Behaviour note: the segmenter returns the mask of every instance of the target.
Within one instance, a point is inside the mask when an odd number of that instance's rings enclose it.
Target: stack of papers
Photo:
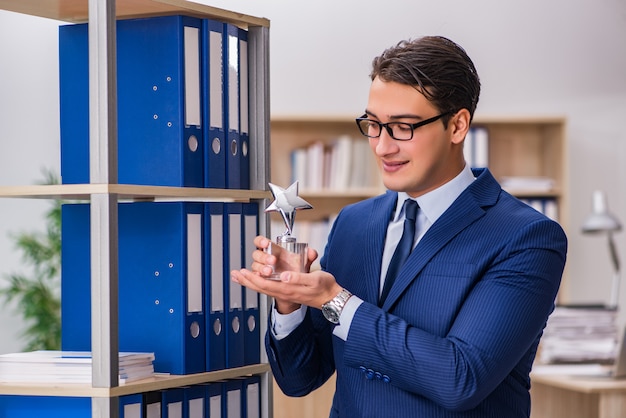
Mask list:
[[[58,351],[43,350],[30,352],[6,354],[0,355],[0,382],[21,383],[81,383],[92,384],[92,359],[91,352],[81,351]],[[153,361],[155,357],[153,353],[141,353],[121,352],[119,356],[119,383],[125,383],[143,379],[154,375]]]
[[[517,191],[528,191],[547,192],[555,188],[555,182],[553,178],[537,176],[536,177],[530,176],[510,176],[508,177],[502,177],[500,180],[502,188],[506,190]]]
[[[541,348],[538,360],[542,363],[613,363],[617,354],[619,338],[616,320],[617,310],[603,307],[574,307],[562,306],[556,308],[547,323],[541,343]]]
[[[536,375],[549,376],[553,375],[560,376],[564,375],[573,376],[589,376],[594,377],[611,376],[614,369],[613,365],[590,363],[586,363],[582,364],[541,364],[533,366],[532,373]]]

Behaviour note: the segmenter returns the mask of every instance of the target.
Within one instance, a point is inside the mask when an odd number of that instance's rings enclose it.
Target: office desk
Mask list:
[[[606,377],[580,377],[553,375],[539,375],[531,374],[531,418],[619,418],[626,417],[626,379],[614,379]]]

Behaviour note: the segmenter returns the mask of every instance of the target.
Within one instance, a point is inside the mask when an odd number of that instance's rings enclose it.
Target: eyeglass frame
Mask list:
[[[427,125],[436,121],[447,115],[455,113],[450,111],[447,111],[431,118],[419,122],[413,123],[393,121],[385,123],[382,123],[368,118],[367,114],[355,119],[357,125],[361,134],[369,138],[378,138],[382,133],[382,129],[385,128],[390,137],[398,141],[407,141],[412,140],[415,129]],[[409,138],[403,139],[396,138],[393,133],[393,129],[388,125],[397,125],[402,124],[411,128],[411,134]],[[379,133],[375,136],[367,135],[363,130],[360,123],[362,121],[367,121],[375,124],[379,126]]]

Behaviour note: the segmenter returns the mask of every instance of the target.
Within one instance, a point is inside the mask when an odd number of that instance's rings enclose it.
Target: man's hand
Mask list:
[[[320,271],[309,273],[311,264],[317,257],[317,252],[310,248],[307,255],[306,273],[290,271],[283,271],[280,275],[280,281],[267,279],[274,271],[273,266],[282,263],[277,257],[282,259],[281,252],[274,255],[262,251],[269,246],[272,241],[259,235],[254,242],[258,249],[253,252],[253,262],[251,267],[252,271],[245,269],[231,271],[231,279],[246,287],[274,298],[276,308],[279,313],[286,314],[297,310],[302,304],[319,309],[324,304],[337,295],[342,289],[331,274]]]

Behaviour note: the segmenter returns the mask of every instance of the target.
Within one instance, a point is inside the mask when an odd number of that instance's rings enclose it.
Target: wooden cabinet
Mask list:
[[[531,418],[614,418],[623,417],[626,406],[626,382],[622,379],[618,379],[607,377],[593,377],[558,375],[531,375],[532,379],[531,397],[533,401],[531,405]]]
[[[89,89],[91,111],[90,124],[96,127],[90,131],[90,183],[47,186],[0,186],[0,198],[36,198],[90,201],[92,218],[91,233],[91,284],[93,289],[91,302],[93,367],[93,385],[66,384],[42,385],[0,384],[0,395],[18,395],[84,397],[91,398],[92,416],[118,417],[119,412],[116,401],[119,396],[196,384],[250,375],[261,375],[262,418],[272,416],[270,371],[263,350],[261,364],[225,370],[181,376],[159,376],[135,383],[119,385],[117,381],[117,335],[118,331],[117,296],[117,202],[125,200],[223,201],[258,202],[260,214],[270,196],[266,190],[269,177],[269,21],[192,2],[180,0],[52,0],[43,2],[36,0],[0,0],[0,9],[69,22],[90,22],[90,78],[94,80]],[[117,154],[109,151],[117,149],[116,120],[117,93],[115,87],[115,66],[109,64],[115,61],[115,19],[155,16],[159,15],[189,15],[231,23],[248,30],[250,156],[251,190],[232,190],[130,185],[117,184]],[[267,298],[261,297],[261,334],[265,332]],[[259,220],[260,232],[267,231],[267,218],[262,216]]]

